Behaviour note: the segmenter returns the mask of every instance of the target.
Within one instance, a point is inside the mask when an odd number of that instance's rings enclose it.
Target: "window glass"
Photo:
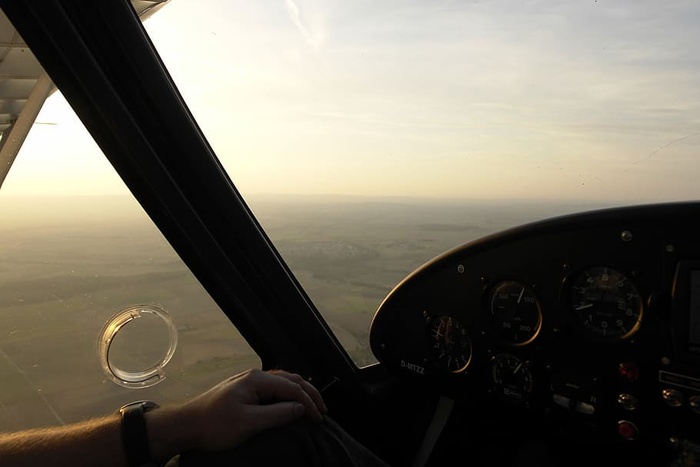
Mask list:
[[[358,364],[372,362],[366,339],[372,314],[387,292],[416,266],[453,246],[523,222],[598,207],[697,198],[700,86],[696,45],[700,42],[700,3],[691,0],[657,1],[369,1],[289,0],[274,2],[173,0],[145,24],[185,98],[225,167],[322,313]]]
[[[0,190],[0,391],[0,431],[66,423],[112,412],[128,401],[149,398],[166,403],[196,394],[240,370],[261,365],[257,356],[200,285],[135,200],[60,94],[56,93],[48,98]],[[164,369],[165,378],[153,386],[133,388],[115,383],[103,369],[98,352],[98,339],[106,322],[118,312],[136,305],[154,306],[167,312],[178,334],[174,353]],[[158,364],[168,354],[168,327],[154,314],[145,313],[125,324],[112,340],[111,361],[131,374]]]
[[[698,198],[696,156],[700,145],[697,119],[700,91],[695,44],[700,43],[699,4],[691,1],[655,2],[515,2],[499,1],[443,2],[421,1],[355,2],[288,0],[282,2],[178,1],[169,4],[145,24],[189,105],[232,178],[315,303],[359,365],[374,361],[367,348],[367,333],[372,314],[388,291],[414,268],[451,247],[518,224],[560,214],[607,206]]]

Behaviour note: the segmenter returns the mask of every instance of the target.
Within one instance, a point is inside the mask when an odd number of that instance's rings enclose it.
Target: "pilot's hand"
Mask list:
[[[147,423],[152,455],[156,458],[167,458],[177,452],[194,449],[211,451],[224,450],[238,445],[259,432],[286,424],[305,416],[313,420],[320,421],[327,410],[320,393],[314,386],[298,375],[279,370],[266,371],[252,369],[229,378],[202,394],[176,407],[159,409],[148,413]],[[163,428],[168,434],[158,431]]]

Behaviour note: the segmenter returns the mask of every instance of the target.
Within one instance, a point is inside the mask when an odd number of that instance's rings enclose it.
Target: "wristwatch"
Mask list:
[[[144,400],[129,403],[118,409],[121,416],[121,431],[123,446],[129,467],[149,467],[157,465],[152,459],[149,447],[149,443],[144,414],[149,411],[158,407],[158,404],[152,401]]]

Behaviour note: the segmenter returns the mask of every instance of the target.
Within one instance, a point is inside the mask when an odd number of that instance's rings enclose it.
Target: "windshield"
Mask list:
[[[698,198],[697,157],[700,144],[698,55],[700,4],[692,1],[653,2],[503,1],[438,2],[426,1],[350,2],[322,1],[240,2],[175,0],[146,25],[185,98],[230,175],[313,300],[358,364],[372,362],[365,338],[373,312],[389,290],[416,267],[449,248],[499,230],[533,220],[598,207]]]

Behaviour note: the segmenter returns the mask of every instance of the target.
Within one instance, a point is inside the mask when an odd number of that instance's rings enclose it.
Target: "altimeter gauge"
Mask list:
[[[631,277],[612,268],[600,266],[593,266],[585,269],[575,274],[571,279],[570,288],[571,297],[569,305],[574,319],[583,331],[586,336],[605,341],[619,341],[630,337],[638,331],[641,325],[644,307],[642,298]]]

